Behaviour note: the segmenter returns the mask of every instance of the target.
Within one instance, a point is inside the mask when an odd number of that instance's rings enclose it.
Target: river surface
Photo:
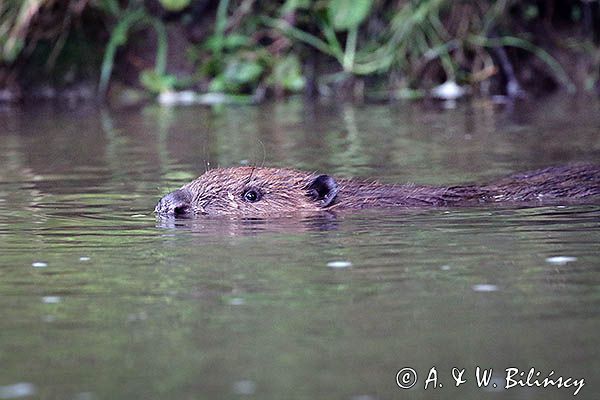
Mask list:
[[[151,213],[158,198],[212,167],[250,164],[293,167],[340,176],[372,177],[381,181],[444,184],[487,180],[517,171],[572,162],[600,160],[600,102],[588,99],[550,100],[519,105],[512,110],[481,101],[448,109],[434,105],[311,105],[295,100],[256,107],[103,109],[87,106],[72,110],[43,106],[0,110],[0,398],[73,399],[401,399],[569,399],[577,389],[574,382],[585,382],[574,398],[599,399],[600,391],[600,203],[538,207],[491,207],[405,211],[366,211],[332,217],[233,220],[224,218],[158,219]],[[518,378],[525,382],[532,367],[532,381],[572,377],[569,388],[509,386]],[[475,368],[493,369],[491,381],[478,387]],[[414,369],[418,382],[410,389],[401,389],[395,380],[410,387],[410,369]],[[508,368],[520,371],[507,381]]]

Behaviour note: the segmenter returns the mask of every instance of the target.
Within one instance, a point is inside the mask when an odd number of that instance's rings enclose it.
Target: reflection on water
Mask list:
[[[578,398],[598,397],[600,277],[599,273],[600,205],[573,205],[533,208],[496,207],[406,211],[376,210],[340,215],[326,214],[272,220],[212,218],[174,220],[151,215],[157,199],[211,167],[248,164],[295,167],[343,176],[375,177],[386,182],[448,183],[483,180],[514,171],[567,162],[597,160],[600,153],[600,104],[592,101],[551,102],[525,105],[512,115],[485,103],[465,105],[455,110],[428,109],[419,105],[312,106],[294,102],[211,111],[195,108],[116,111],[35,109],[0,111],[0,283],[0,362],[0,398],[30,397],[72,399],[131,398],[338,398],[342,399],[433,398],[568,398],[573,389],[503,388],[505,367],[534,368],[544,377],[553,369],[556,375],[586,378]],[[407,393],[396,386],[396,372],[407,365],[419,373],[419,383]],[[498,388],[478,389],[473,376],[475,367],[492,368]],[[437,368],[443,388],[423,390],[424,379],[432,366]],[[468,382],[456,389],[451,374],[452,367],[465,368]]]
[[[314,231],[329,231],[338,229],[340,225],[340,220],[336,214],[329,212],[322,212],[307,216],[296,215],[289,217],[279,217],[270,219],[260,218],[246,218],[232,219],[224,217],[195,216],[187,218],[177,218],[170,216],[157,216],[157,228],[183,230],[189,231],[197,234],[222,235],[250,235],[264,233],[298,233]]]

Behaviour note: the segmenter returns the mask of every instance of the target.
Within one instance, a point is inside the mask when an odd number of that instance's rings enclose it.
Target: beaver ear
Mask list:
[[[322,207],[326,207],[332,204],[339,191],[339,187],[336,181],[331,177],[327,175],[320,175],[314,179],[312,183],[308,187],[309,192],[308,196],[319,202]]]

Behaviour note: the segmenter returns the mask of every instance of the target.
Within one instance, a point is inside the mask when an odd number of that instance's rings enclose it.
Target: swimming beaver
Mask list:
[[[155,212],[159,214],[181,216],[197,214],[216,215],[235,215],[247,217],[264,217],[294,213],[379,207],[406,207],[466,206],[487,203],[525,203],[546,204],[587,198],[600,197],[600,165],[576,165],[546,168],[513,175],[487,184],[479,185],[470,184],[442,187],[409,184],[391,185],[352,179],[335,179],[328,175],[322,175],[295,170],[274,168],[242,167],[209,170],[197,179],[166,195],[156,205]]]

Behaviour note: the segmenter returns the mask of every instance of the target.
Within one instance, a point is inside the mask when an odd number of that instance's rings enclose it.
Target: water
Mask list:
[[[519,170],[569,162],[600,159],[600,102],[566,100],[533,104],[512,113],[483,102],[448,110],[417,105],[350,106],[323,104],[313,108],[295,100],[282,104],[214,110],[193,108],[102,111],[92,108],[67,110],[45,107],[0,110],[0,366],[0,398],[90,399],[311,398],[346,399],[439,398],[570,399],[576,388],[504,388],[507,367],[538,371],[540,381],[549,374],[586,380],[576,398],[599,398],[600,204],[527,208],[494,207],[400,212],[375,210],[341,216],[269,220],[230,220],[226,219],[158,220],[150,213],[159,197],[209,168],[250,163],[317,170],[338,176],[376,177],[386,182],[452,183],[481,180]],[[396,386],[396,373],[407,366],[418,373],[418,384],[408,391]],[[477,366],[494,370],[488,389],[478,388],[474,375]],[[423,389],[433,366],[443,387]],[[451,368],[464,368],[467,382],[456,388]]]

